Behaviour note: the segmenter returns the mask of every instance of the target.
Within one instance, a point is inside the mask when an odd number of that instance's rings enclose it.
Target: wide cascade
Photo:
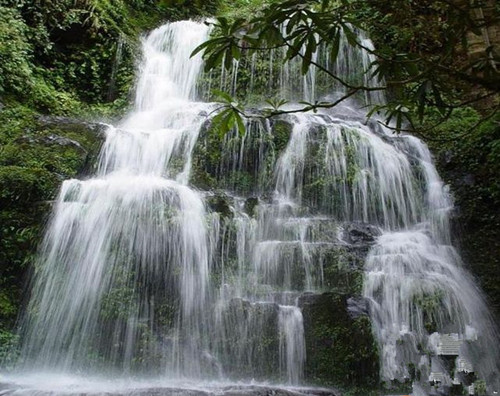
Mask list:
[[[206,24],[186,21],[168,24],[151,32],[143,41],[143,59],[139,69],[134,109],[117,125],[108,128],[94,176],[83,180],[66,180],[61,187],[34,272],[30,302],[22,319],[19,371],[92,375],[229,381],[252,380],[291,384],[375,385],[380,377],[385,381],[414,381],[415,394],[428,394],[431,385],[470,385],[471,372],[491,389],[499,386],[499,351],[494,326],[480,294],[452,246],[448,220],[453,204],[437,173],[426,145],[413,136],[395,136],[373,121],[366,123],[364,111],[354,101],[328,112],[285,115],[271,119],[248,117],[244,136],[233,130],[223,137],[214,130],[211,120],[219,105],[200,101],[199,87],[218,83],[224,88],[238,88],[238,63],[228,75],[201,77],[202,59],[189,57],[194,48],[210,36]],[[294,64],[283,64],[275,52],[268,61],[277,71],[274,88],[289,98],[314,100],[319,94],[314,73],[298,78]],[[342,41],[339,60],[333,65],[319,53],[314,56],[339,73],[350,73],[353,64],[359,65],[358,74],[371,63],[368,54],[354,52]],[[252,60],[248,60],[251,89],[258,77]],[[357,99],[381,102],[381,95]]]

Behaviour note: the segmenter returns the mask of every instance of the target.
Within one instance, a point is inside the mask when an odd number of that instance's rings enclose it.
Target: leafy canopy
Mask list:
[[[484,4],[452,0],[287,0],[268,5],[255,16],[248,19],[238,18],[231,20],[221,17],[212,22],[215,31],[212,37],[194,50],[193,55],[202,53],[207,71],[220,67],[228,69],[244,55],[281,48],[285,49],[285,61],[296,59],[300,61],[303,75],[313,68],[344,87],[345,94],[339,100],[308,103],[302,102],[303,107],[291,111],[280,110],[285,101],[267,101],[272,106],[266,110],[268,116],[292,112],[316,111],[321,108],[330,108],[359,92],[387,91],[392,99],[384,104],[373,105],[367,116],[377,113],[385,115],[385,125],[399,132],[407,125],[422,133],[426,131],[420,127],[426,122],[428,113],[440,112],[438,124],[447,119],[455,109],[492,98],[500,89],[499,58],[492,45],[472,57],[467,56],[470,36],[482,36],[499,21],[496,9],[487,13],[483,12]],[[326,47],[332,60],[337,59],[342,35],[350,45],[373,54],[375,58],[367,72],[375,84],[353,84],[314,60],[314,54],[320,46]],[[216,95],[223,98],[223,115],[219,116],[223,131],[242,123],[241,118],[245,114],[230,96],[220,92]],[[355,31],[363,28],[369,31],[376,44],[376,48],[367,47]],[[485,118],[493,117],[498,108],[498,103],[494,103],[490,113]]]

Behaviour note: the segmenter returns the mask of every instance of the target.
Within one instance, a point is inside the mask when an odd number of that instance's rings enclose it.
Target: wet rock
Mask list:
[[[367,316],[368,314],[368,302],[365,298],[361,297],[351,297],[347,299],[347,308],[349,315],[352,319],[356,319],[362,316]]]
[[[470,174],[465,174],[461,179],[461,184],[464,186],[471,187],[475,185],[476,183],[476,181],[474,175]]]
[[[35,146],[41,146],[53,148],[60,150],[73,149],[81,154],[82,162],[75,167],[77,175],[84,175],[92,172],[102,145],[105,139],[105,135],[108,125],[97,122],[90,122],[68,117],[40,115],[36,117],[34,126],[36,134],[29,133],[19,139],[22,142]],[[62,158],[66,158],[65,154]]]
[[[313,262],[321,263],[323,284],[328,290],[338,292],[344,293],[350,296],[361,294],[363,278],[363,268],[366,255],[368,249],[352,248],[349,246],[327,246],[321,248],[317,254],[312,254]]]
[[[257,207],[259,203],[259,199],[256,197],[251,197],[247,199],[246,198],[244,205],[244,209],[245,213],[252,217],[255,215],[255,211],[256,205]]]
[[[199,137],[193,150],[191,175],[190,182],[193,186],[206,190],[224,189],[240,195],[251,195],[258,191],[259,193],[265,191],[273,182],[272,172],[274,168],[274,161],[280,149],[286,147],[292,127],[288,123],[277,120],[269,130],[269,124],[259,119],[251,119],[248,124],[246,134],[242,137],[235,131],[230,131],[226,134],[222,134],[213,124],[212,120],[207,120],[200,129]]]
[[[305,294],[299,298],[299,306],[302,310],[304,321],[304,329],[306,345],[306,359],[305,372],[306,380],[313,380],[326,386],[362,387],[368,389],[375,389],[379,382],[379,371],[378,348],[372,334],[370,322],[365,314],[355,319],[351,317],[348,307],[348,296],[334,293],[325,293],[323,294]]]
[[[453,151],[449,150],[444,150],[446,151],[441,152],[438,159],[439,163],[439,165],[443,167],[447,167],[453,164],[455,157],[455,155]]]
[[[15,140],[16,143],[27,144],[37,144],[50,145],[67,146],[71,146],[78,149],[87,154],[87,150],[84,149],[80,143],[74,140],[57,135],[53,134],[49,134],[51,135],[38,137],[34,136],[23,136]]]
[[[300,388],[296,387],[287,389],[286,388],[259,386],[246,386],[233,386],[225,388],[221,391],[224,396],[301,396],[301,395],[330,396],[341,395],[338,391],[332,389],[312,388]]]
[[[234,298],[229,303],[227,308],[222,312],[222,331],[216,335],[221,338],[217,341],[223,344],[222,355],[217,357],[222,364],[222,372],[227,376],[245,381],[254,379],[262,381],[279,375],[279,342],[278,321],[279,305],[274,303],[252,303],[240,298]]]
[[[222,218],[228,219],[233,217],[232,200],[229,196],[221,192],[215,194],[207,197],[206,200],[207,204],[211,211],[219,213]]]
[[[37,117],[37,121],[41,127],[47,127],[55,127],[54,126],[68,129],[77,128],[83,128],[94,131],[97,133],[102,133],[107,127],[105,124],[97,122],[90,122],[68,117],[58,116],[41,115]]]
[[[367,223],[357,222],[349,223],[344,227],[344,240],[348,243],[356,245],[357,244],[370,244],[375,242],[376,238],[381,235],[381,231],[376,227]]]
[[[293,125],[288,121],[284,119],[278,119],[273,122],[272,127],[272,132],[274,145],[277,152],[280,152],[285,149],[287,145],[291,135],[293,129]]]
[[[251,309],[251,305],[249,301],[241,298],[234,298],[230,300],[228,308],[230,313],[230,314],[239,313],[245,313],[245,317],[246,316],[248,311]]]
[[[468,372],[458,371],[457,375],[459,380],[463,385],[468,386],[472,385],[477,379],[477,377],[475,373],[473,372]]]

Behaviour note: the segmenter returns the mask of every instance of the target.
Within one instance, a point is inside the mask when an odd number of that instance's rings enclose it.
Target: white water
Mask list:
[[[189,56],[194,47],[208,37],[209,29],[205,25],[192,22],[169,24],[154,31],[143,42],[144,57],[137,89],[135,110],[116,127],[110,127],[100,156],[97,175],[89,180],[67,180],[62,186],[43,245],[30,303],[24,325],[26,333],[22,353],[24,364],[38,369],[75,370],[88,369],[93,366],[93,349],[106,364],[127,372],[140,362],[138,354],[160,354],[163,370],[200,376],[201,370],[197,353],[202,347],[201,332],[205,330],[206,322],[203,311],[207,298],[210,255],[205,206],[201,196],[186,185],[189,176],[191,153],[204,118],[200,113],[210,109],[210,105],[190,101],[195,95],[195,85],[202,63],[200,57],[190,60]],[[144,341],[155,327],[154,319],[167,301],[179,299],[180,304],[167,345]]]
[[[310,262],[318,246],[303,238],[318,218],[304,213],[304,205],[329,215],[331,221],[360,221],[381,227],[383,234],[369,253],[366,264],[363,293],[370,303],[370,317],[381,348],[382,378],[388,381],[409,379],[408,364],[420,369],[424,384],[433,370],[446,371],[439,362],[440,351],[435,351],[436,356],[429,362],[425,354],[434,340],[451,332],[464,342],[456,360],[476,361],[473,370],[491,386],[490,391],[500,388],[500,354],[497,331],[482,295],[467,272],[463,268],[458,254],[451,244],[449,220],[453,204],[447,188],[438,175],[428,148],[418,139],[412,136],[394,137],[388,130],[363,123],[364,111],[348,103],[332,113],[295,115],[291,120],[294,127],[287,148],[277,161],[275,176],[274,205],[261,207],[258,229],[262,229],[264,237],[272,240],[257,244],[256,272],[263,272],[266,279],[275,282],[278,275],[284,279],[285,287],[291,288],[292,269],[297,259],[303,267],[306,290],[321,290],[323,281],[321,261]],[[277,92],[278,96],[290,100],[317,100],[321,94],[343,91],[336,85],[324,87],[313,69],[301,77],[299,61],[281,62],[283,56],[278,49],[269,53],[270,70],[267,74],[269,89]],[[367,51],[355,51],[343,36],[338,57],[333,64],[322,47],[314,56],[314,60],[351,83],[361,74],[365,86],[377,86],[365,72],[374,59]],[[318,160],[324,164],[320,169],[304,170],[314,141],[314,129],[320,126],[327,137]],[[309,181],[327,179],[315,194],[304,201],[304,185]],[[240,67],[221,77],[221,88],[235,85]],[[257,80],[259,57],[249,58],[251,88]],[[366,92],[365,103],[381,103],[385,101],[382,91]],[[443,373],[446,384],[456,380],[457,370],[453,373]],[[373,48],[372,43],[361,34],[358,38],[366,48]],[[427,384],[415,388],[430,390]],[[333,243],[336,238],[321,242]],[[290,249],[292,243],[299,248]]]
[[[303,318],[300,309],[295,306],[280,306],[279,317],[280,343],[280,362],[283,362],[285,367],[281,367],[282,370],[286,370],[288,382],[293,383],[299,383],[303,375],[303,367],[305,360],[304,330],[303,323]]]
[[[279,381],[294,385],[303,382],[307,362],[304,323],[299,301],[304,292],[318,293],[329,289],[325,282],[326,256],[346,249],[345,231],[350,224],[368,223],[383,232],[367,255],[363,293],[370,303],[370,316],[381,350],[382,378],[402,380],[408,376],[407,363],[415,364],[427,375],[440,366],[438,342],[443,334],[452,333],[465,340],[459,357],[473,362],[481,376],[493,385],[498,368],[495,333],[480,293],[461,266],[457,253],[451,248],[448,221],[452,202],[435,169],[428,149],[418,139],[408,136],[394,138],[381,129],[364,123],[364,112],[352,104],[326,114],[296,114],[282,119],[291,125],[291,134],[282,152],[268,149],[274,130],[269,121],[248,121],[246,135],[228,134],[214,178],[249,172],[256,182],[243,194],[234,180],[226,181],[227,194],[231,196],[230,220],[206,208],[213,192],[201,192],[190,186],[195,148],[207,137],[199,137],[214,105],[196,101],[201,58],[188,59],[191,51],[208,37],[209,29],[200,23],[180,22],[162,26],[144,39],[134,110],[115,127],[109,127],[95,176],[87,180],[67,180],[62,187],[43,244],[32,287],[31,301],[23,321],[20,371],[96,374],[109,378],[133,375],[174,379],[173,385],[193,381],[266,380],[271,373]],[[296,66],[281,64],[276,78],[281,91],[313,99],[318,96],[316,75],[306,75],[297,89]],[[369,65],[369,54],[356,54],[342,41],[342,55],[333,67],[351,75],[355,58]],[[221,75],[221,83],[237,87],[238,64],[229,76]],[[253,217],[244,208],[247,196],[259,197]],[[73,377],[62,376],[59,383],[78,388]],[[384,99],[379,96],[367,98],[376,103]],[[427,350],[435,351],[430,362]]]

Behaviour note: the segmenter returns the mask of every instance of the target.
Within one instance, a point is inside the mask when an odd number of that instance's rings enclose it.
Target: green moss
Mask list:
[[[379,383],[379,365],[377,345],[373,337],[369,317],[363,316],[353,319],[347,313],[347,296],[338,294],[326,293],[321,295],[303,297],[300,301],[303,313],[306,342],[306,353],[307,357],[305,371],[307,380],[318,385],[335,386],[344,388],[356,394],[364,394],[357,391],[362,388],[365,393],[366,389],[377,390]]]
[[[47,200],[53,198],[55,189],[58,184],[58,177],[49,171],[41,168],[26,168],[18,166],[2,166],[0,169],[0,207],[7,208],[14,206],[29,205],[35,202]]]
[[[457,209],[453,218],[454,235],[460,235],[461,252],[465,262],[479,280],[481,286],[488,296],[491,308],[500,314],[500,280],[498,268],[500,268],[500,211],[500,180],[498,176],[500,172],[500,120],[498,115],[494,118],[473,129],[481,116],[476,110],[469,108],[455,110],[449,120],[438,127],[433,138],[428,144],[438,159],[437,164],[440,175],[451,188]]]
[[[231,208],[232,203],[230,198],[226,194],[222,192],[218,192],[217,194],[207,197],[206,201],[208,206],[213,212],[217,212],[224,219],[231,219],[233,215],[233,212]]]
[[[254,217],[256,215],[256,211],[259,204],[259,198],[255,197],[250,197],[245,200],[244,207],[244,209],[245,213],[249,215],[250,217]]]
[[[319,262],[321,262],[323,267],[324,287],[326,290],[350,294],[351,295],[360,295],[362,290],[363,280],[363,259],[358,255],[341,247],[336,249],[329,249],[321,252],[319,258]]]
[[[228,309],[223,314],[224,327],[226,331],[221,341],[224,345],[223,354],[220,361],[225,363],[232,362],[224,367],[224,372],[234,378],[265,380],[277,380],[279,376],[279,342],[278,319],[278,306],[274,304],[250,304],[247,300],[235,299],[230,302]],[[245,332],[245,338],[239,330],[246,326],[249,331]]]
[[[430,334],[438,331],[438,326],[437,319],[439,316],[439,311],[443,304],[442,300],[444,296],[444,291],[437,291],[431,294],[418,295],[414,299],[414,304],[421,309],[423,314],[424,326],[428,332]]]
[[[474,386],[475,394],[480,396],[488,394],[487,393],[487,389],[486,382],[483,380],[478,380],[474,382]]]
[[[214,189],[218,186],[217,175],[217,170],[220,162],[223,142],[222,137],[213,129],[211,124],[208,121],[201,129],[199,138],[193,152],[192,165],[192,169],[190,179],[190,183],[196,187],[208,190]]]
[[[27,106],[16,105],[18,106],[7,106],[0,111],[0,147],[11,142],[16,138],[21,136],[25,133],[31,133],[35,128],[36,122],[35,120],[36,112]]]
[[[200,136],[194,149],[190,183],[196,187],[208,190],[225,189],[241,194],[249,194],[260,189],[264,189],[263,185],[270,183],[272,179],[268,177],[272,169],[271,165],[274,157],[271,140],[266,132],[262,131],[259,121],[248,127],[247,134],[245,138],[245,151],[240,152],[242,137],[235,131],[231,131],[225,136],[221,136],[209,120],[202,128]],[[238,168],[234,169],[234,163],[241,164]]]
[[[96,155],[102,141],[102,136],[96,128],[74,120],[51,118],[39,118],[31,109],[21,106],[9,107],[0,111],[0,277],[0,327],[11,328],[14,324],[22,297],[21,288],[26,269],[33,263],[35,254],[47,216],[50,212],[51,201],[55,198],[59,186],[64,179],[76,176],[83,171]]]
[[[42,202],[51,199],[54,195],[58,180],[56,176],[47,170],[36,168],[25,168],[17,166],[0,166],[0,289],[2,293],[0,297],[0,327],[9,328],[13,326],[21,300],[21,284],[27,264],[32,261],[40,235],[40,231],[47,208]]]
[[[85,161],[85,153],[83,156],[81,151],[73,147],[68,148],[64,147],[58,147],[54,148],[41,145],[25,144],[11,144],[4,147],[0,155],[0,165],[5,166],[22,166],[30,168],[40,167],[40,168],[60,175],[66,178],[75,177],[77,170],[81,168]]]
[[[273,142],[275,147],[275,151],[279,152],[283,151],[286,147],[289,141],[292,131],[293,127],[288,121],[278,119],[273,122],[272,127]]]
[[[117,286],[111,289],[102,299],[100,315],[102,319],[111,321],[122,320],[126,320],[132,312],[134,312],[136,308],[134,305],[134,289],[125,285],[121,285],[121,287]]]
[[[19,337],[15,334],[11,332],[0,329],[0,362],[3,368],[11,368],[16,363],[18,354],[17,348],[19,340]]]

